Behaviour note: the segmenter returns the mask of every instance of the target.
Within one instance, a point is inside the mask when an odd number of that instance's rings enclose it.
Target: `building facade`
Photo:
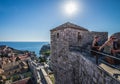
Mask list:
[[[72,52],[69,50],[70,46],[78,46],[83,48],[90,49],[92,44],[93,38],[96,35],[100,37],[101,38],[100,43],[102,44],[106,41],[108,37],[108,33],[106,32],[100,32],[90,31],[87,29],[69,22],[66,23],[55,28],[51,30],[51,58],[50,56],[51,62],[51,66],[53,70],[55,78],[55,84],[110,84],[110,81],[116,84],[120,84],[113,79],[113,78],[106,74],[102,72],[104,71],[99,70],[97,66],[87,59],[88,58],[83,57],[82,53],[78,52],[79,53],[73,52]]]

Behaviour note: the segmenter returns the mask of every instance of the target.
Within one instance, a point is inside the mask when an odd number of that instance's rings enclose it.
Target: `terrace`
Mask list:
[[[79,52],[83,54],[86,58],[90,60],[95,64],[107,74],[111,75],[112,77],[118,80],[120,80],[120,54],[119,54],[116,56],[109,55],[102,52],[99,52],[87,49],[82,47],[76,46],[71,46],[69,47],[70,51],[72,51]],[[97,54],[95,56],[90,53],[93,52]],[[113,59],[113,62],[110,60]]]

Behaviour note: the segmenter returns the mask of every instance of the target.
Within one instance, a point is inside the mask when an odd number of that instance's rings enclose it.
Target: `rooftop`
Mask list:
[[[85,28],[72,23],[68,22],[65,23],[51,30],[52,31],[61,30],[67,28],[71,28],[80,30],[84,31],[88,31],[89,30]]]
[[[13,83],[11,84],[33,84],[30,78],[27,78],[20,80]]]

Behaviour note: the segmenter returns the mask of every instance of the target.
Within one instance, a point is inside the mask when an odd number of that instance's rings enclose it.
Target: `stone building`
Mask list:
[[[16,61],[18,62],[13,62],[3,65],[2,64],[2,68],[4,71],[3,75],[6,75],[4,76],[9,77],[15,74],[17,74],[25,72],[29,71],[28,70],[28,66],[26,62],[24,61]]]
[[[86,47],[86,44],[90,44],[92,41],[94,36],[96,35],[100,36],[101,40],[101,44],[102,43],[107,39],[108,35],[108,33],[106,32],[101,32],[89,31],[89,30],[77,25],[73,24],[69,22],[66,23],[55,28],[51,30],[51,43],[53,44],[57,43],[58,44],[65,44],[65,46],[81,46],[81,47],[85,45]]]
[[[101,37],[101,43],[105,42],[105,39],[106,41],[108,37],[108,33],[106,32],[98,32],[92,31],[92,32],[87,29],[82,27],[69,22],[66,23],[61,25],[51,30],[51,56],[52,62],[54,59],[52,59],[53,56],[53,58],[58,57],[56,56],[60,57],[62,53],[68,53],[65,51],[68,51],[70,46],[78,46],[83,47],[90,48],[91,44],[92,44],[93,38],[96,34],[97,35]],[[57,61],[57,59],[55,59],[55,61]]]
[[[83,57],[82,53],[71,52],[70,49],[69,51],[70,46],[80,46],[80,47],[89,49],[92,43],[93,39],[94,36],[97,35],[101,37],[101,44],[106,41],[108,37],[108,33],[106,32],[92,32],[87,29],[77,25],[73,24],[69,22],[66,23],[55,28],[51,30],[51,55],[50,60],[51,58],[51,66],[54,72],[55,78],[55,84],[109,84],[109,83],[112,79],[109,78],[109,76],[105,76],[110,80],[108,82],[105,77],[101,76],[105,74],[100,72],[103,72],[101,71],[97,68],[95,64],[94,64],[86,58]],[[113,81],[115,84],[119,84],[117,83],[116,83]],[[98,76],[100,77],[97,77]],[[103,82],[100,82],[101,81]]]

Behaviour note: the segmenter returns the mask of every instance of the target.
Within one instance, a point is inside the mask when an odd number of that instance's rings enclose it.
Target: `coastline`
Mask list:
[[[42,46],[46,44],[49,44],[49,42],[20,42],[22,41],[18,42],[19,41],[15,42],[11,41],[12,42],[5,41],[7,42],[0,41],[0,45],[6,45],[13,48],[20,50],[26,50],[30,51],[35,52],[36,56],[37,55],[38,58],[39,56],[39,52]]]

